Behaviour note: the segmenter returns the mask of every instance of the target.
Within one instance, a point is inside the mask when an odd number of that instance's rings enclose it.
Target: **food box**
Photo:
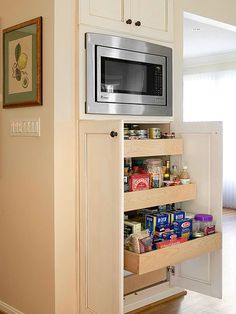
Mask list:
[[[135,174],[130,176],[130,191],[136,191],[145,190],[149,189],[149,183],[150,177],[149,179],[149,174]]]
[[[181,220],[185,219],[185,213],[184,211],[176,210],[170,210],[172,211],[168,212],[167,213],[169,217],[169,219],[168,223],[171,223],[169,224],[173,223],[173,221]]]
[[[139,222],[126,220],[125,222],[124,220],[124,239],[128,238],[128,236],[132,234],[141,232],[141,223]]]
[[[156,227],[156,232],[154,237],[157,239],[159,239],[168,240],[177,238],[177,236],[174,231],[174,226],[172,225],[164,225],[166,226]]]
[[[154,214],[152,215],[146,215],[145,218],[145,228],[148,229],[149,229],[150,233],[153,234],[156,232],[156,228],[162,226],[167,225],[168,223],[168,215],[166,214]]]
[[[186,242],[189,239],[185,238],[175,238],[177,239],[163,241],[161,242],[156,243],[156,247],[159,249],[171,246],[182,243]]]
[[[167,213],[157,213],[159,214],[155,214],[156,218],[156,227],[161,227],[159,226],[167,225],[168,223],[168,219],[169,217]]]
[[[192,219],[181,219],[183,220],[178,220],[173,222],[174,226],[175,233],[176,233],[178,237],[185,238],[189,239],[192,235]]]
[[[156,229],[156,216],[152,215],[146,215],[145,218],[145,228],[149,230],[150,234],[154,234]]]

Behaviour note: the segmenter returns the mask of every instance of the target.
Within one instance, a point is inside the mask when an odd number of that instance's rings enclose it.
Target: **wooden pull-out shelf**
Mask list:
[[[179,155],[183,154],[183,139],[179,138],[175,139],[162,139],[132,140],[125,140],[124,143],[124,157],[141,157],[154,156],[175,155]]]
[[[185,201],[192,200],[196,198],[196,184],[190,184],[186,185],[179,185],[166,187],[147,190],[131,192],[126,192],[124,195],[124,211],[129,211],[144,208],[161,205],[179,202]]]
[[[222,233],[216,233],[211,235],[196,239],[172,246],[142,254],[138,254],[125,250],[124,259],[124,266],[125,270],[138,274],[142,274],[157,270],[167,266],[174,265],[189,259],[206,254],[209,252],[215,251],[221,249],[222,245]]]

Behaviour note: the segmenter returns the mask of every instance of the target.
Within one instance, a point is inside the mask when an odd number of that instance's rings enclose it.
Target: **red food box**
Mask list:
[[[130,191],[136,191],[145,190],[149,189],[149,174],[135,174],[130,176]]]
[[[189,239],[185,238],[178,238],[171,240],[167,240],[160,242],[159,241],[156,245],[158,249],[159,249],[171,246],[182,243],[186,242]]]

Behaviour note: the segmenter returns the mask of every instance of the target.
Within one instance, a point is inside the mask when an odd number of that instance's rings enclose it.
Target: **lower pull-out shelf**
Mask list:
[[[125,250],[124,259],[124,266],[125,270],[138,274],[142,274],[146,273],[172,265],[174,265],[189,259],[215,251],[221,249],[222,245],[222,233],[215,233],[215,234],[192,240],[179,244],[161,249],[160,249],[146,253],[140,254],[135,253]]]

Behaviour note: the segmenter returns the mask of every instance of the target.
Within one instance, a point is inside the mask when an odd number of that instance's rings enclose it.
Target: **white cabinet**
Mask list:
[[[123,121],[80,121],[80,208],[79,219],[80,231],[79,235],[80,269],[80,313],[122,314],[127,311],[127,307],[123,310],[123,268],[140,276],[177,264],[175,273],[165,285],[170,291],[174,285],[221,298],[221,261],[222,257],[221,246],[221,178],[221,159],[222,141],[221,126],[217,124],[188,124],[182,125],[174,130],[182,137],[184,141],[176,139],[176,145],[172,139],[173,152],[182,154],[183,163],[189,166],[191,177],[196,184],[176,188],[172,187],[136,192],[123,193],[123,156],[142,154],[142,152],[138,152],[143,143],[143,156],[157,154],[160,146],[160,155],[165,155],[165,144],[168,153],[172,154],[167,139],[166,144],[153,140],[153,147],[142,141],[138,144],[123,140]],[[127,251],[123,255],[123,212],[144,207],[147,200],[149,205],[168,203],[170,198],[172,202],[183,201],[182,205],[189,211],[213,214],[215,218],[217,233],[200,239],[193,240],[167,248],[142,254],[137,254]],[[135,304],[139,304],[135,294]],[[129,309],[136,309],[134,308],[129,303]],[[111,130],[118,134],[111,134]]]
[[[80,314],[92,314],[96,313],[107,314],[119,314],[123,312],[123,249],[122,245],[123,231],[122,195],[123,191],[122,176],[123,173],[122,164],[121,123],[114,121],[102,121],[98,122],[92,121],[81,121],[80,126],[80,185],[79,238],[79,285]],[[118,132],[119,136],[114,138],[109,135],[112,130]]]
[[[137,36],[141,36],[165,41],[165,40],[172,41],[173,35],[173,1],[163,0],[131,0],[131,18],[133,22],[131,25],[131,32]]]
[[[103,0],[99,1],[95,0],[80,0],[79,22],[83,24],[96,26],[117,32],[127,33],[142,37],[150,38],[162,41],[173,41],[173,0]]]

